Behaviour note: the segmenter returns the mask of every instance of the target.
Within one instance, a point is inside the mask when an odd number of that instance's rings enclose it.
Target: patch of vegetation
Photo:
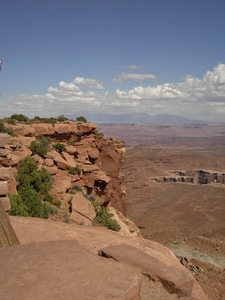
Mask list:
[[[29,147],[29,148],[32,152],[32,155],[36,154],[42,157],[44,157],[47,152],[47,148],[43,146],[40,142],[36,141],[32,141]]]
[[[66,148],[64,144],[60,143],[57,143],[52,145],[55,150],[59,153],[63,153],[61,152],[66,151]]]
[[[60,200],[54,199],[53,201],[53,205],[58,206],[56,207],[60,207],[62,204],[62,202]]]
[[[45,193],[43,197],[43,201],[48,202],[51,204],[53,204],[54,198],[52,195],[47,192],[48,193]]]
[[[18,195],[9,195],[11,205],[11,209],[10,214],[13,215],[31,216],[33,217],[48,218],[49,214],[49,206],[46,205],[46,203],[43,203],[42,199],[52,187],[52,179],[50,173],[48,173],[46,169],[43,168],[40,170],[37,169],[37,164],[31,157],[27,157],[21,161],[18,171],[17,181],[18,179],[18,187],[17,185]]]
[[[48,123],[53,125],[53,126],[57,123],[58,119],[53,117],[49,117],[51,118],[41,118],[41,121],[44,123]]]
[[[80,175],[81,174],[81,170],[79,166],[77,165],[76,167],[72,167],[68,170],[69,174],[75,174]]]
[[[29,121],[29,118],[26,116],[22,114],[15,114],[11,115],[10,119],[13,119],[21,122],[25,122]]]
[[[74,146],[76,144],[74,140],[72,141],[68,141],[67,144],[70,145]]]
[[[96,213],[96,217],[94,219],[94,224],[104,226],[111,230],[115,231],[119,231],[121,228],[117,221],[112,219],[113,214],[108,212],[108,211],[105,207],[101,206],[98,202],[93,202],[93,205]]]
[[[9,128],[5,127],[4,123],[2,122],[4,121],[0,121],[0,132],[9,134],[11,136],[15,136],[12,128],[10,126]]]
[[[95,136],[100,137],[104,136],[102,135],[104,134],[97,131],[95,132]]]
[[[12,125],[16,125],[16,123],[15,119],[10,119],[12,118],[8,119],[7,118],[7,123]]]
[[[33,155],[36,154],[42,157],[44,157],[46,153],[50,150],[49,145],[51,141],[52,140],[48,137],[42,136],[44,135],[39,135],[36,141],[32,141],[29,147],[29,148],[32,152]]]
[[[76,118],[77,123],[78,122],[82,122],[87,123],[87,119],[83,116],[80,116]]]
[[[71,222],[71,220],[68,216],[64,218],[64,223],[70,224]]]
[[[75,185],[71,188],[74,190],[79,191],[83,191],[82,187],[78,185]]]
[[[64,115],[60,115],[59,117],[58,115],[58,121],[61,122],[68,120],[69,119],[64,116]]]

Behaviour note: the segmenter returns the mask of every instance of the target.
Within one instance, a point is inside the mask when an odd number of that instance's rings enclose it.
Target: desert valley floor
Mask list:
[[[146,238],[157,241],[170,248],[182,261],[185,266],[190,269],[210,299],[225,299],[225,126],[221,125],[159,125],[129,124],[98,124],[99,130],[107,136],[113,136],[117,139],[125,141],[126,147],[126,154],[127,158],[122,168],[124,175],[124,185],[127,191],[127,217],[133,221],[141,230],[142,235]]]

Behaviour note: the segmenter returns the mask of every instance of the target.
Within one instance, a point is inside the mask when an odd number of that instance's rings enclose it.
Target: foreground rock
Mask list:
[[[69,240],[75,240],[80,243],[86,250],[80,250],[81,254],[78,259],[79,261],[86,260],[86,251],[87,250],[97,256],[99,250],[108,251],[113,249],[113,253],[110,252],[110,256],[114,256],[116,252],[115,249],[119,250],[120,254],[120,258],[114,257],[122,262],[114,262],[118,267],[125,264],[129,275],[131,279],[130,281],[132,288],[125,285],[127,293],[130,289],[134,291],[138,281],[138,275],[131,275],[130,270],[131,266],[135,270],[139,269],[140,272],[149,276],[154,281],[160,281],[167,289],[171,293],[183,300],[195,300],[199,299],[203,300],[207,299],[202,290],[193,277],[180,263],[173,253],[167,248],[155,242],[138,237],[135,238],[127,237],[101,227],[83,226],[33,218],[15,217],[10,217],[12,225],[19,239],[21,244],[37,243],[43,241],[57,241],[63,245]],[[111,289],[106,290],[101,291],[97,291],[100,298],[94,297],[89,299],[139,299],[139,292],[132,298],[127,298],[126,293],[122,298],[116,297],[111,294]],[[96,277],[102,276],[102,281],[107,283],[108,277],[111,283],[117,282],[117,276],[108,275],[96,267],[94,273]],[[74,252],[71,247],[66,247],[60,250],[61,259],[56,255],[55,260],[65,260],[68,253]],[[139,264],[145,260],[148,271]],[[48,259],[44,259],[50,268],[52,268],[51,263],[48,263]],[[171,299],[168,292],[164,300]],[[85,273],[82,278],[85,283],[87,279]],[[71,257],[68,269],[73,265]],[[80,297],[73,299],[88,299],[90,298]],[[71,281],[71,277],[69,274],[66,280]],[[156,294],[152,300],[159,299]],[[122,282],[120,275],[118,275],[118,280]],[[88,267],[93,263],[89,261]],[[46,300],[52,298],[42,298]],[[0,258],[2,261],[1,254],[0,250]],[[95,289],[99,288],[96,284]],[[140,298],[144,300],[149,298]],[[55,255],[53,250],[52,256]],[[69,286],[66,286],[67,291]],[[95,265],[95,258],[93,261]],[[87,276],[92,272],[90,271]],[[38,258],[42,255],[38,255]]]
[[[35,243],[2,249],[0,252],[1,262],[0,277],[1,275],[0,290],[0,299],[17,300],[21,300],[30,299],[35,300],[44,299],[49,300],[54,299],[63,300],[82,299],[86,300],[91,299],[101,299],[138,300],[140,280],[140,274],[137,270],[115,262],[103,259],[95,255],[73,240],[61,240],[57,241]]]

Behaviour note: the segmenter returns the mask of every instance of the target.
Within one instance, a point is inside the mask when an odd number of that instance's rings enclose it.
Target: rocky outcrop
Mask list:
[[[63,202],[61,208],[65,210],[65,214],[70,217],[72,222],[90,224],[90,220],[86,219],[73,210],[69,204],[67,195],[74,186],[79,186],[84,194],[95,199],[106,207],[109,203],[119,211],[125,213],[126,209],[125,202],[126,191],[122,185],[123,177],[120,171],[121,164],[125,158],[125,151],[124,144],[113,139],[107,139],[106,137],[96,135],[97,129],[96,125],[91,123],[70,122],[58,123],[54,125],[42,123],[24,124],[11,125],[17,137],[10,137],[6,134],[2,134],[2,146],[0,149],[0,166],[12,169],[14,174],[16,175],[20,160],[30,155],[38,163],[38,169],[45,168],[52,175],[53,181],[53,187],[50,192],[54,198]],[[38,135],[43,135],[51,138],[51,143],[48,151],[44,158],[36,154],[32,156],[29,146],[32,141],[35,141]],[[61,153],[58,152],[51,146],[55,143],[63,143],[66,150]],[[16,192],[16,184],[14,181],[14,190],[10,192]],[[5,191],[4,195],[8,193],[9,191]]]
[[[157,177],[152,178],[152,181],[161,182],[161,183],[166,182],[180,182],[198,184],[225,184],[225,172],[218,172],[210,170],[197,170],[195,171],[168,171],[169,175]]]
[[[195,300],[206,299],[202,290],[191,275],[169,249],[157,243],[140,237],[140,232],[135,225],[122,214],[126,211],[125,201],[126,191],[122,184],[123,176],[120,169],[125,157],[124,144],[113,139],[109,139],[95,134],[96,128],[95,124],[86,124],[74,122],[67,123],[51,125],[38,123],[30,125],[24,124],[15,125],[14,131],[19,136],[11,138],[4,136],[8,143],[1,142],[0,153],[0,179],[0,189],[5,196],[11,190],[9,182],[10,178],[17,173],[17,168],[20,160],[26,156],[31,156],[37,163],[39,169],[45,168],[52,174],[53,182],[53,187],[50,193],[62,202],[57,214],[52,216],[52,220],[25,217],[10,217],[11,224],[22,245],[0,249],[0,259],[2,263],[0,271],[1,280],[0,285],[0,299],[7,295],[7,299],[40,299],[43,295],[47,299],[98,299],[145,300],[146,288],[154,291],[156,281],[160,282],[165,289],[157,285],[157,293],[164,293],[163,299],[186,299]],[[102,227],[92,226],[96,214],[92,204],[93,199],[108,207],[109,211],[121,226],[120,234]],[[45,157],[41,157],[36,154],[32,156],[28,147],[38,134],[43,134],[51,138],[50,148]],[[53,149],[52,144],[58,142],[65,144],[66,151],[59,153]],[[116,261],[107,259],[101,256],[113,257]],[[9,218],[2,208],[3,215]],[[4,237],[0,236],[0,241],[4,241]],[[9,243],[3,247],[14,244]],[[16,181],[14,187],[16,193]]]
[[[154,290],[154,286],[149,284],[160,281],[164,287],[166,293],[162,299],[166,300],[173,299],[206,300],[204,293],[191,274],[179,261],[169,249],[155,242],[139,237],[127,237],[102,227],[82,226],[35,218],[11,217],[11,223],[23,247],[19,246],[11,248],[9,252],[0,252],[0,259],[5,262],[8,258],[12,258],[0,271],[6,270],[0,285],[0,292],[9,293],[13,300],[19,291],[24,294],[28,284],[31,296],[38,300],[39,292],[35,287],[39,286],[39,280],[45,293],[55,293],[50,286],[57,288],[59,300],[62,294],[68,295],[68,299],[96,299],[95,294],[101,295],[103,299],[135,299],[139,300],[150,299],[140,297],[144,288],[143,279],[148,287]],[[19,278],[21,284],[16,284],[12,290],[12,286],[18,278],[18,274],[22,274]],[[88,291],[82,288],[81,282],[86,283]],[[105,259],[97,254],[112,258],[117,261]],[[120,285],[124,286],[124,293],[121,294]],[[28,265],[30,266],[28,274],[24,268]],[[153,293],[151,299],[160,299]],[[64,283],[57,287],[55,281]],[[54,282],[46,280],[46,274]],[[81,292],[78,297],[74,296],[77,291]],[[121,274],[117,275],[114,266]],[[43,274],[43,278],[35,275],[36,274]],[[94,285],[88,281],[94,280]],[[21,251],[28,255],[21,255]],[[67,277],[67,284],[63,282]],[[10,276],[11,280],[6,281]],[[70,284],[71,280],[75,285]],[[96,282],[96,278],[101,281]],[[156,291],[160,294],[160,290]],[[171,293],[174,297],[170,297]]]

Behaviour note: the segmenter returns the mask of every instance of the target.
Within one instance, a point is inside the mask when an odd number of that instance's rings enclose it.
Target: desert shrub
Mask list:
[[[113,214],[108,212],[108,211],[105,207],[101,206],[98,202],[95,202],[93,203],[96,214],[96,216],[94,219],[94,224],[104,226],[111,230],[115,231],[119,231],[121,228],[117,221],[112,219]]]
[[[12,118],[8,119],[7,118],[7,123],[13,125],[17,124],[16,123],[15,119],[10,119]]]
[[[81,170],[79,166],[77,165],[76,167],[72,167],[68,170],[69,174],[76,174],[80,175],[81,174]]]
[[[44,135],[39,135],[36,141],[32,141],[30,144],[29,148],[32,152],[33,155],[36,154],[42,157],[44,157],[49,150],[50,150],[49,145],[51,141],[52,140],[48,137],[42,136]]]
[[[75,185],[71,188],[74,190],[79,191],[83,191],[82,187],[78,186],[80,185]]]
[[[24,203],[20,195],[18,193],[17,195],[13,194],[9,194],[10,203],[11,205],[11,209],[10,214],[12,215],[29,216],[28,209],[27,205]]]
[[[94,196],[90,196],[88,197],[89,201],[94,202],[95,201],[95,197]]]
[[[23,122],[29,121],[29,118],[22,114],[14,114],[12,115],[11,115],[10,119],[13,119],[18,121]]]
[[[34,190],[42,195],[46,193],[51,189],[52,185],[52,178],[50,173],[44,168],[40,169],[42,170],[37,170],[37,164],[32,158],[28,157],[26,158],[20,162],[20,166],[19,166],[17,178],[18,182],[19,182],[18,187],[23,186],[27,180],[30,187],[31,186]]]
[[[49,117],[51,118],[42,118],[41,120],[42,122],[52,124],[53,126],[57,123],[57,119],[53,117]]]
[[[49,210],[49,214],[53,214],[52,215],[59,213],[58,212],[57,208],[56,208],[52,206],[48,206]]]
[[[44,154],[45,156],[47,152],[47,148],[43,146],[40,142],[36,141],[32,141],[29,147],[29,148],[32,152],[33,155],[36,154],[42,157],[44,157]]]
[[[3,121],[0,121],[0,132],[4,132],[5,128]]]
[[[78,122],[82,122],[87,123],[87,119],[83,116],[80,116],[76,118],[77,123]]]
[[[37,139],[37,141],[41,143],[44,147],[48,148],[51,142],[51,138],[43,135],[41,134],[39,135],[38,135],[36,139]]]
[[[53,205],[58,206],[56,207],[60,207],[62,204],[63,203],[59,200],[53,200]]]
[[[70,224],[71,222],[71,220],[68,216],[64,218],[64,223]]]
[[[59,153],[63,153],[61,152],[66,151],[66,148],[64,144],[60,143],[55,143],[57,144],[53,144],[53,148]]]
[[[37,116],[36,116],[31,120],[34,121],[41,121],[41,117]]]
[[[47,192],[47,193],[44,194],[43,199],[43,200],[52,204],[53,204],[54,198],[52,195]]]
[[[99,137],[103,136],[103,133],[101,133],[97,131],[95,132],[95,136]]]
[[[27,211],[29,216],[34,217],[38,217],[42,218],[47,219],[49,215],[49,210],[48,206],[44,203],[42,202],[41,198],[41,194],[37,192],[30,186],[29,185],[27,181],[26,181],[24,185],[19,187],[18,192],[28,209]]]
[[[10,214],[17,215],[28,215],[33,217],[48,218],[49,212],[49,208],[42,200],[42,195],[46,195],[50,189],[52,185],[52,181],[50,173],[48,173],[46,169],[37,170],[37,164],[31,157],[27,157],[21,161],[18,170],[17,181],[18,179],[18,194],[10,196],[11,209]]]
[[[60,115],[59,117],[58,115],[58,121],[61,122],[68,120],[69,119],[64,116],[64,115]]]

